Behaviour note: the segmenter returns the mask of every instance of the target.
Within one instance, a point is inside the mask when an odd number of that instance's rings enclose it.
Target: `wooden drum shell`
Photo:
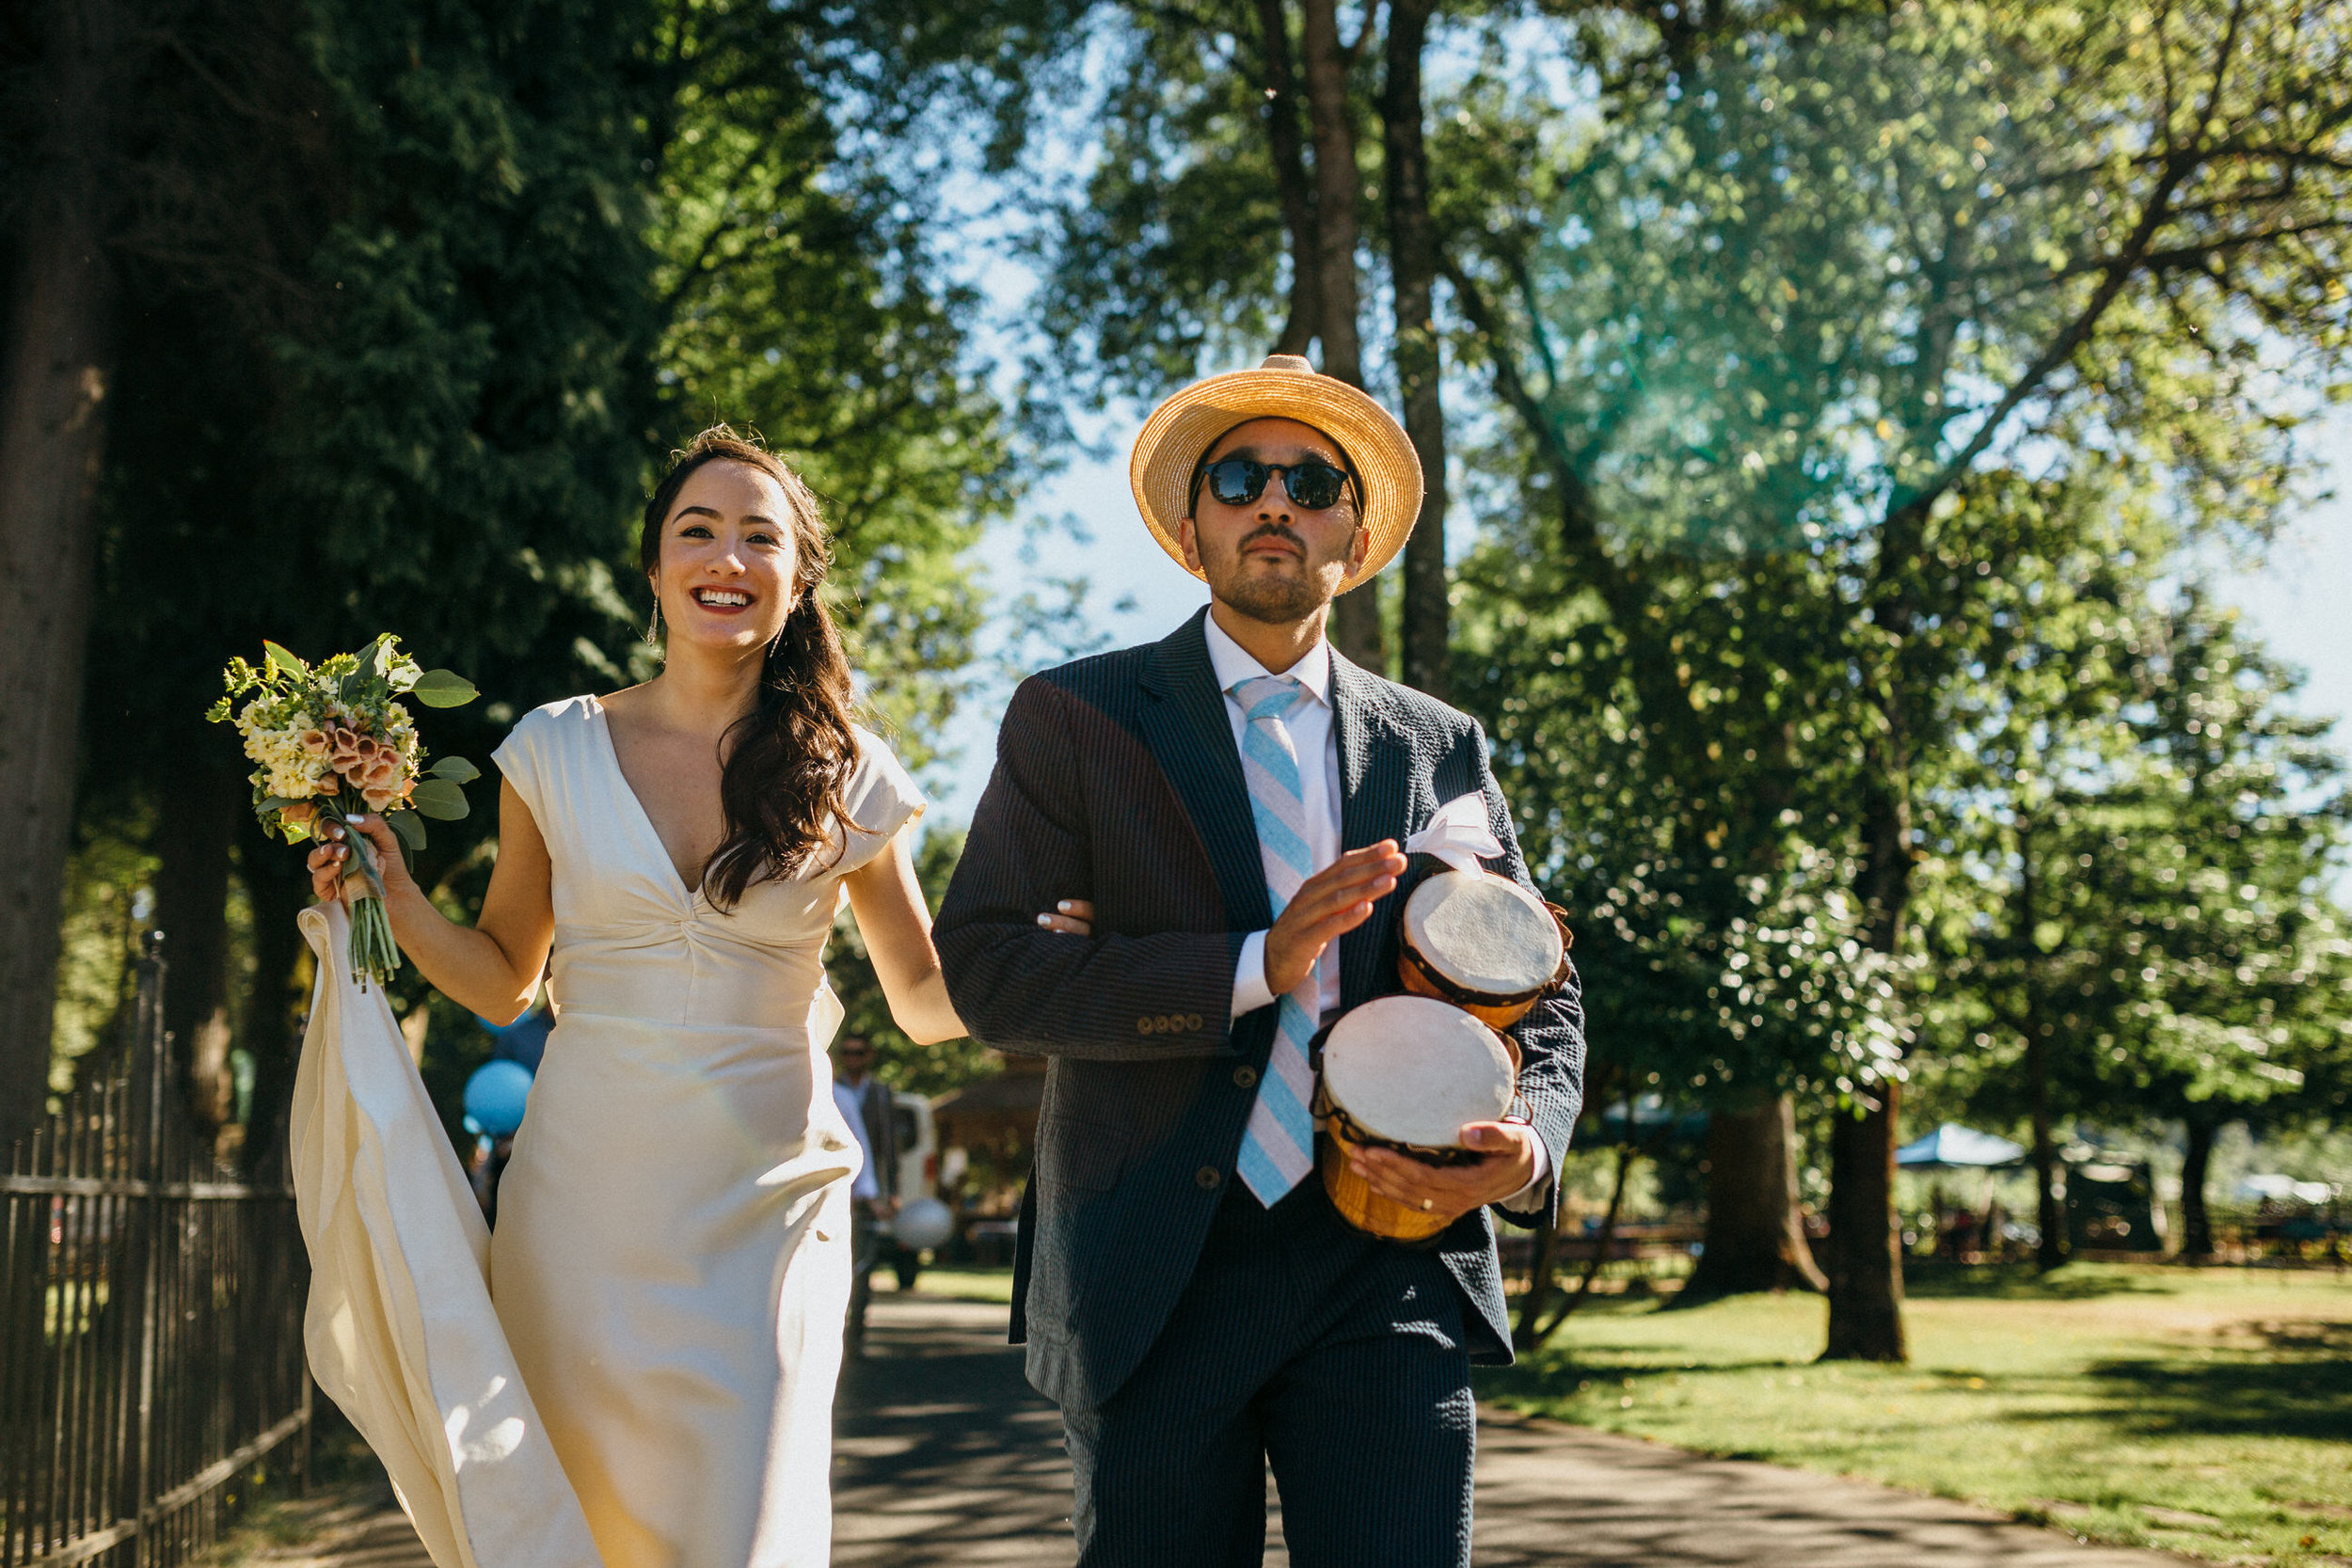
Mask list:
[[[1421,1146],[1389,1139],[1359,1127],[1345,1105],[1337,1101],[1323,1074],[1323,1046],[1327,1028],[1313,1042],[1311,1054],[1317,1068],[1313,1109],[1321,1124],[1315,1137],[1315,1163],[1326,1192],[1336,1210],[1352,1227],[1385,1239],[1409,1243],[1425,1242],[1445,1230],[1453,1220],[1395,1201],[1377,1193],[1349,1166],[1348,1156],[1356,1149],[1375,1147],[1440,1164],[1476,1158],[1459,1148]],[[1522,1061],[1517,1042],[1490,1024],[1488,1028],[1507,1057],[1511,1104],[1517,1105],[1517,1078]],[[1445,997],[1427,998],[1444,1003]]]
[[[1507,996],[1477,992],[1453,982],[1436,970],[1415,948],[1408,932],[1400,930],[1397,962],[1399,979],[1407,992],[1449,1004],[1472,1015],[1501,1033],[1521,1020],[1537,1003],[1555,991],[1565,981],[1570,970],[1569,953],[1574,942],[1564,909],[1547,900],[1542,905],[1561,929],[1561,958],[1554,974],[1533,989]],[[1507,1039],[1516,1062],[1518,1046]]]
[[[1346,1135],[1342,1123],[1334,1121],[1327,1132],[1317,1134],[1317,1163],[1326,1192],[1337,1212],[1352,1226],[1374,1235],[1401,1242],[1422,1242],[1436,1236],[1452,1223],[1450,1219],[1404,1205],[1373,1191],[1367,1181],[1348,1167],[1348,1151],[1360,1146]]]

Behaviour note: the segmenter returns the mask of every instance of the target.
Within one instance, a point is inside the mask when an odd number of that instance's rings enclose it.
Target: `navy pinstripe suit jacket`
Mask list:
[[[1188,1279],[1234,1161],[1273,1037],[1274,1007],[1231,1018],[1232,982],[1244,936],[1273,923],[1244,776],[1201,628],[1205,609],[1162,641],[1091,657],[1032,676],[1016,690],[1001,725],[997,758],[933,933],[953,1003],[976,1037],[992,1047],[1050,1057],[1035,1157],[1019,1233],[1010,1338],[1026,1345],[1029,1381],[1066,1408],[1092,1408],[1116,1391],[1157,1336]],[[1492,867],[1525,883],[1527,876],[1477,722],[1430,697],[1368,673],[1334,653],[1332,698],[1342,775],[1343,847],[1406,838],[1450,798],[1481,790],[1505,857]],[[1513,1030],[1522,1052],[1521,1092],[1557,1170],[1581,1104],[1583,1043],[1580,991],[1573,981]],[[1439,1255],[1467,1298],[1474,1360],[1507,1363],[1511,1355],[1492,1222],[1484,1209],[1462,1217],[1438,1239]],[[1396,931],[1408,879],[1341,944],[1343,1006],[1396,991]],[[1082,939],[1042,931],[1036,914],[1073,896],[1094,901],[1094,935]]]

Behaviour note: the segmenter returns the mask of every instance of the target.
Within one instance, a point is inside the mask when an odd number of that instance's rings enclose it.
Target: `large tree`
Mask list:
[[[119,276],[108,252],[121,198],[114,169],[124,154],[121,127],[131,65],[140,52],[128,8],[115,0],[56,0],[16,11],[0,34],[0,1140],[29,1128],[44,1107],[62,884],[72,826],[78,715],[97,535],[95,502],[120,333]]]
[[[1005,420],[966,347],[971,297],[943,285],[919,170],[883,154],[921,115],[987,117],[1054,8],[1013,4],[952,24],[920,8],[646,7],[632,0],[550,0],[488,13],[425,3],[359,12],[336,1],[187,0],[186,46],[167,51],[121,247],[150,308],[129,361],[104,499],[106,597],[126,609],[91,643],[105,700],[88,706],[90,809],[128,795],[154,804],[164,921],[173,938],[175,1018],[199,1053],[199,1103],[219,1111],[231,1018],[262,1066],[256,1117],[266,1122],[284,1091],[299,875],[251,832],[233,741],[194,726],[224,659],[269,636],[315,655],[392,628],[430,660],[472,673],[491,701],[426,721],[433,746],[484,757],[516,712],[551,697],[641,677],[652,668],[632,562],[636,510],[660,455],[715,415],[764,429],[829,498],[840,549],[836,599],[872,697],[916,754],[959,691],[979,596],[962,549],[1016,492]],[[436,830],[421,868],[457,913],[480,892],[495,815]],[[231,996],[225,912],[232,875],[254,904],[252,998]]]
[[[1399,639],[1403,678],[1442,696],[1447,675],[1447,441],[1440,391],[1439,236],[1431,214],[1424,71],[1443,28],[1434,0],[1343,12],[1333,0],[1199,0],[1194,5],[1101,7],[1091,41],[1116,62],[1089,122],[1100,150],[1086,183],[1051,208],[1043,326],[1054,341],[1080,345],[1079,360],[1056,366],[1059,389],[1095,403],[1113,395],[1154,397],[1202,373],[1270,353],[1319,353],[1324,372],[1394,397],[1423,469],[1426,501],[1405,562]],[[1341,598],[1332,628],[1336,646],[1375,671],[1390,664],[1376,588]],[[1385,331],[1362,308],[1379,295],[1385,272],[1391,307]]]
[[[1750,698],[1785,683],[1821,705],[1788,752],[1826,809],[1815,818],[1851,863],[1864,946],[1888,966],[1916,958],[1911,920],[1921,773],[1949,742],[1950,695],[1971,674],[1961,654],[1996,569],[1977,527],[1982,472],[2026,452],[2054,469],[2111,454],[2171,477],[2173,504],[2195,524],[2227,493],[2241,518],[2280,498],[2296,379],[2256,373],[2270,344],[2301,343],[2300,371],[2324,374],[2344,346],[2341,249],[2352,217],[2352,107],[2342,14],[2246,2],[2062,11],[2019,5],[1919,4],[1866,12],[1828,7],[1577,8],[1572,60],[1598,86],[1597,103],[1546,104],[1539,77],[1500,65],[1467,93],[1451,164],[1465,181],[1451,278],[1501,401],[1514,411],[1568,572],[1606,608],[1649,733],[1671,736],[1711,702],[1708,665],[1665,636],[1661,598],[1713,591],[1760,623],[1793,614],[1814,644],[1736,687]],[[1901,1071],[1880,1061],[1844,1088],[1856,1114],[1835,1122],[1830,1354],[1893,1360],[1904,1355],[1891,1178]],[[1721,769],[1748,823],[1776,809],[1774,752],[1757,746],[1755,785]],[[1693,556],[1740,564],[1711,591]]]

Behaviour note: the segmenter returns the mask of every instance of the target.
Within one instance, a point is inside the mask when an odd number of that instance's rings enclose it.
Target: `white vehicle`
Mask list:
[[[898,1158],[897,1199],[900,1205],[937,1196],[939,1158],[930,1098],[907,1091],[892,1089],[892,1102]],[[899,1246],[892,1235],[892,1222],[884,1218],[876,1227],[884,1240],[883,1260],[894,1271],[901,1291],[911,1291],[920,1274],[920,1253]]]

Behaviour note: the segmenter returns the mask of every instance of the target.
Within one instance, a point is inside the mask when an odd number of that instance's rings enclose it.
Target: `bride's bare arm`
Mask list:
[[[550,950],[553,933],[550,860],[542,835],[528,807],[510,784],[501,781],[499,852],[479,921],[473,928],[460,926],[440,913],[406,871],[390,830],[377,814],[357,819],[361,832],[375,848],[392,933],[404,955],[426,979],[451,1000],[498,1023],[511,1022],[530,1006]],[[339,828],[328,826],[328,838],[308,857],[314,891],[322,900],[334,897],[349,853]],[[927,917],[922,941],[929,949]]]
[[[913,1041],[927,1044],[960,1037],[967,1032],[948,997],[937,953],[930,939],[931,919],[914,868],[908,832],[902,830],[884,851],[844,879],[853,911],[895,1022]]]

